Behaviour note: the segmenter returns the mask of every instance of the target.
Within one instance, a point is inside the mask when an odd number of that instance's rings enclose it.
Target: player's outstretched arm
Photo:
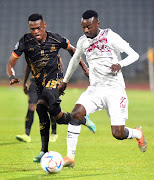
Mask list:
[[[82,58],[80,58],[80,62],[79,63],[84,73],[88,78],[89,76],[89,71],[88,67],[84,62]],[[76,50],[77,49],[70,44],[68,49],[66,50],[71,54],[69,55],[73,56]]]
[[[9,85],[12,85],[19,82],[19,78],[18,80],[15,76],[15,72],[13,68],[17,62],[18,60],[18,58],[16,58],[12,55],[11,55],[8,63],[6,67],[6,71],[8,76],[9,76],[10,81]]]
[[[27,64],[26,67],[24,76],[23,89],[25,94],[29,93],[28,92],[28,87],[27,82],[30,72],[30,70]]]

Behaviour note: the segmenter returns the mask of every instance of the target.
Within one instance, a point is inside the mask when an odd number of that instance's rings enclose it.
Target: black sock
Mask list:
[[[52,126],[52,129],[51,134],[57,134],[56,130],[57,126],[55,122],[54,124],[50,125]]]
[[[84,117],[80,120],[74,119],[72,118],[70,113],[63,113],[62,117],[59,119],[57,121],[58,124],[68,124],[69,123],[73,125],[78,125],[82,124],[85,125],[86,123],[86,118]]]
[[[51,134],[56,134],[56,127],[57,129],[56,121],[54,120],[52,116],[50,116],[51,128]]]
[[[124,130],[125,132],[124,139],[128,139],[127,138],[129,135],[129,131],[126,127]]]
[[[49,136],[41,136],[42,146],[41,151],[46,152],[44,153],[48,152],[48,148]]]
[[[48,152],[48,148],[49,136],[50,122],[47,110],[48,110],[48,108],[42,104],[38,104],[36,110],[38,114],[40,122],[40,130],[42,145],[41,151],[46,152]]]
[[[31,127],[33,123],[34,115],[34,111],[32,111],[28,109],[28,110],[25,120],[25,133],[29,136],[30,135]]]
[[[67,124],[71,121],[72,117],[71,119],[71,114],[69,113],[63,113],[62,117],[59,119],[55,121],[59,124]]]
[[[86,118],[84,117],[80,120],[80,124],[81,124],[85,125],[86,123]]]
[[[69,122],[70,124],[78,126],[76,125],[82,125],[80,124],[85,125],[86,123],[86,118],[84,117],[80,120],[79,120],[71,118],[71,120]]]

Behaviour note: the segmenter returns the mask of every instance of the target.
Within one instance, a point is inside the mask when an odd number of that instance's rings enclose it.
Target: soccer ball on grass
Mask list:
[[[42,169],[46,172],[49,173],[57,173],[62,170],[63,166],[63,159],[60,153],[53,151],[48,151],[50,152],[46,152],[42,157],[40,162],[41,164]]]

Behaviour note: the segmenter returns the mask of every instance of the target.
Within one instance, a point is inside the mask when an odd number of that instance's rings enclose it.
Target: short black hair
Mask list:
[[[35,14],[30,15],[28,19],[28,22],[31,21],[43,20],[43,18],[42,14],[35,13]]]
[[[88,19],[92,17],[98,18],[98,13],[96,11],[92,10],[88,10],[84,12],[82,16],[83,19]]]

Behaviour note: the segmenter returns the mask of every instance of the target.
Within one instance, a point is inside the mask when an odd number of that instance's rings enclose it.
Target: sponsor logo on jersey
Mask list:
[[[15,46],[14,50],[17,50],[19,46],[19,42],[17,42]]]

